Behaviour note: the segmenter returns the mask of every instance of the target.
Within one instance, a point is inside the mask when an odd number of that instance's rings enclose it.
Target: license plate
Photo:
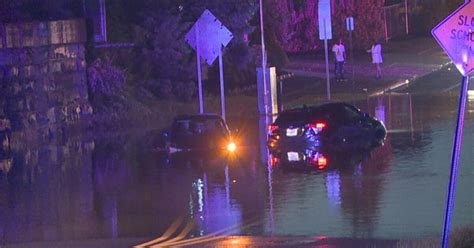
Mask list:
[[[298,128],[288,128],[286,131],[286,135],[290,137],[295,136],[297,136],[298,130]]]
[[[298,152],[288,152],[287,155],[288,157],[288,161],[292,162],[296,161],[300,161],[301,160],[300,156]]]

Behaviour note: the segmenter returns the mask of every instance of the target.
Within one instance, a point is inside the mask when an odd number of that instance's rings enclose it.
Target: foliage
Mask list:
[[[140,73],[146,79],[150,78],[159,79],[168,79],[173,81],[182,80],[188,80],[194,77],[194,64],[192,60],[192,51],[183,38],[183,34],[186,30],[187,26],[182,24],[180,15],[174,15],[168,11],[163,10],[156,13],[151,13],[145,17],[143,24],[135,27],[135,35],[136,39],[135,43],[137,47],[137,55],[134,62],[135,66],[134,72]]]
[[[81,17],[83,14],[82,1],[72,0],[44,0],[40,1],[34,0],[0,0],[0,22],[34,21],[55,20],[62,19],[67,19]]]
[[[356,1],[337,1],[334,5],[332,17],[333,33],[333,41],[336,42],[340,37],[345,41],[349,41],[349,33],[346,29],[346,18],[350,16],[354,17],[355,29],[353,33],[353,42],[354,48],[363,49],[365,50],[373,44],[375,40],[379,40],[384,37],[384,29],[383,12],[384,0],[358,0]]]
[[[225,51],[225,74],[232,74],[226,84],[237,85],[244,83],[250,83],[254,81],[238,81],[236,76],[240,74],[246,74],[242,71],[248,70],[248,65],[253,62],[253,52],[244,38],[245,34],[252,32],[253,28],[248,22],[255,12],[255,1],[245,2],[229,0],[208,0],[204,1],[163,1],[158,5],[154,2],[144,2],[144,8],[142,12],[143,19],[135,25],[134,30],[135,36],[136,54],[127,67],[132,68],[131,73],[139,76],[141,81],[146,83],[158,97],[170,98],[167,84],[169,79],[172,85],[172,94],[178,99],[186,101],[196,94],[190,91],[197,88],[195,84],[196,74],[196,57],[195,52],[185,41],[184,36],[205,9],[209,9],[235,35]],[[207,83],[214,90],[219,88],[218,77],[218,65],[217,61],[212,65],[210,79]],[[236,68],[233,75],[227,68]],[[156,83],[158,86],[150,86],[150,82]],[[178,90],[182,88],[187,91]]]
[[[267,52],[267,64],[279,68],[283,67],[289,61],[285,51],[285,45],[289,43],[284,38],[285,34],[284,23],[285,14],[279,9],[281,1],[275,0],[265,0],[263,7],[265,48]],[[261,66],[261,36],[260,27],[251,34],[251,43],[254,44],[257,51],[256,62],[257,66]],[[252,24],[256,26],[260,26],[260,16],[258,11],[252,19]]]
[[[317,1],[313,1],[273,0],[267,0],[264,7],[265,15],[269,17],[268,20],[263,20],[269,22],[270,25],[277,27],[277,30],[273,32],[276,38],[282,46],[284,50],[290,52],[308,51],[317,47],[317,23],[315,18],[315,14],[317,9]]]
[[[169,79],[165,79],[167,80],[164,80],[158,84],[158,96],[159,96],[165,99],[169,99],[172,97],[173,91],[173,86],[170,80]]]
[[[231,90],[239,88],[244,88],[250,85],[255,85],[256,76],[255,75],[255,65],[251,64],[248,65],[244,68],[242,68],[235,63],[231,62],[232,58],[233,57],[229,56],[223,58],[224,70],[224,74],[225,90]],[[210,68],[209,75],[209,80],[204,84],[206,92],[210,92],[215,94],[219,94],[220,90],[220,86],[219,67],[215,66]]]
[[[88,70],[87,68],[90,92],[94,96],[101,96],[106,97],[115,95],[122,90],[125,84],[126,80],[126,74],[124,70],[113,65],[111,63],[109,59],[101,59],[99,58],[89,65]]]
[[[197,89],[196,83],[193,81],[190,81],[186,82],[176,82],[174,85],[174,94],[179,100],[187,102],[193,99],[194,96],[196,95]]]
[[[244,42],[244,35],[252,33],[255,28],[249,24],[249,20],[254,16],[257,9],[257,1],[253,0],[244,0],[240,1],[232,0],[201,0],[199,1],[184,1],[182,11],[184,21],[194,23],[200,16],[205,9],[207,9],[217,17],[233,34],[233,39],[230,44],[238,44]]]
[[[269,59],[272,53],[278,53],[278,46],[287,52],[302,52],[315,50],[323,47],[322,43],[319,39],[318,12],[318,1],[276,0],[264,0],[264,7],[265,39],[269,46]],[[359,48],[365,48],[373,42],[373,40],[383,36],[383,27],[382,11],[384,0],[359,0],[355,1],[333,1],[332,10],[333,41],[341,37],[346,41],[348,38],[348,32],[346,31],[345,22],[346,17],[353,16],[356,21],[356,29],[354,33],[354,47]],[[254,32],[255,38],[259,37],[259,32]],[[253,42],[257,42],[256,38]]]
[[[443,4],[434,4],[431,2],[422,2],[417,10],[415,10],[416,14],[411,16],[410,27],[414,32],[419,33],[430,33],[432,29],[444,19],[452,12],[457,8],[463,4],[464,0],[450,0]]]

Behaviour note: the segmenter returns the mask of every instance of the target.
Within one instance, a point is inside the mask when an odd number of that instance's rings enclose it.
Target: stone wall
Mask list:
[[[86,30],[85,20],[80,19],[44,22],[0,24],[0,33],[1,37],[0,50],[0,115],[6,115],[11,121],[13,130],[45,130],[49,132],[65,124],[72,123],[91,115],[93,110],[88,100],[88,95],[85,54]]]

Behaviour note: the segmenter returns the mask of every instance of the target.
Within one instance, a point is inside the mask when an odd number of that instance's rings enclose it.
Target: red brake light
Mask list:
[[[318,166],[316,167],[320,170],[324,170],[323,169],[327,168],[328,164],[328,159],[324,156],[323,155],[318,153],[319,154],[314,155],[314,156],[311,161],[313,165]]]
[[[317,122],[315,126],[317,129],[322,129],[326,127],[326,123],[322,122]]]
[[[278,157],[271,155],[270,156],[270,165],[273,167],[277,166],[279,164],[280,160]]]
[[[318,122],[310,124],[307,125],[308,129],[312,129],[315,135],[316,134],[317,134],[323,130],[327,127],[327,124],[325,122],[319,121]]]
[[[279,128],[278,125],[274,124],[272,124],[268,126],[268,132],[269,134],[273,134],[277,131],[278,131]]]
[[[318,170],[319,169],[321,170],[326,168],[327,166],[327,162],[328,162],[326,158],[325,157],[321,155],[321,157],[320,155],[317,161],[318,166]]]

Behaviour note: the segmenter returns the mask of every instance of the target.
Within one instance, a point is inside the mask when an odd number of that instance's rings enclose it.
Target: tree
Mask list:
[[[190,92],[183,94],[181,88],[192,89],[192,83],[196,83],[196,53],[185,41],[184,36],[205,9],[209,9],[233,34],[233,39],[224,50],[226,89],[255,83],[254,53],[245,37],[252,33],[255,28],[248,22],[255,14],[257,4],[256,0],[237,1],[233,0],[204,0],[198,1],[176,0],[135,0],[132,5],[129,0],[116,0],[107,4],[108,21],[109,40],[123,42],[133,42],[135,47],[128,52],[118,52],[113,54],[114,64],[126,68],[130,74],[129,79],[132,85],[139,87],[144,87],[161,97],[165,94],[169,97],[170,92],[180,99],[187,99],[191,96]],[[216,62],[210,67],[207,85],[216,93],[219,88],[218,63]],[[242,75],[253,75],[248,77]]]
[[[94,97],[108,97],[116,95],[120,91],[124,88],[126,80],[126,74],[122,69],[115,66],[111,64],[110,60],[106,58],[102,59],[99,58],[92,63],[88,68],[88,80],[91,93]]]
[[[271,46],[283,48],[285,52],[304,52],[322,48],[322,43],[319,39],[318,10],[318,1],[288,0],[264,0],[264,17],[266,42]],[[365,48],[375,39],[383,36],[383,21],[382,17],[384,0],[334,0],[332,3],[332,11],[333,39],[341,38],[347,38],[348,32],[346,31],[345,22],[346,17],[353,16],[356,21],[356,32],[354,47]],[[269,53],[279,52],[277,48],[273,51],[269,49]],[[259,39],[259,33],[257,30],[254,37]]]
[[[148,14],[141,26],[135,26],[135,32],[137,51],[138,55],[136,58],[134,71],[140,73],[146,80],[150,78],[161,79],[168,79],[174,81],[186,81],[194,78],[194,68],[192,62],[192,51],[185,41],[183,35],[188,27],[181,22],[181,15],[174,15],[167,10],[162,9],[160,12]]]
[[[54,20],[75,18],[84,16],[83,15],[82,1],[72,0],[44,0],[40,1],[34,0],[17,0],[13,1],[9,0],[0,0],[0,22],[7,22],[30,21],[39,21]]]

